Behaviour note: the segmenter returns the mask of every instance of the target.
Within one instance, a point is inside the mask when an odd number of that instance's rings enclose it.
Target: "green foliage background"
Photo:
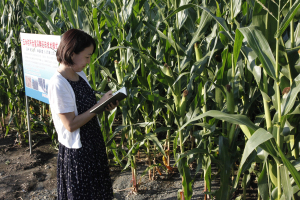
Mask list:
[[[27,141],[27,129],[24,86],[20,40],[20,32],[40,34],[60,35],[72,28],[82,29],[91,35],[96,40],[97,49],[85,71],[94,90],[101,92],[126,86],[129,94],[128,98],[122,102],[120,108],[100,116],[103,136],[107,146],[107,153],[115,155],[112,162],[126,168],[130,166],[134,177],[133,186],[138,191],[136,168],[137,151],[144,151],[148,158],[149,169],[153,170],[157,167],[170,167],[169,158],[173,156],[182,178],[184,199],[191,199],[194,179],[190,174],[189,164],[195,163],[197,173],[203,173],[206,187],[206,193],[219,199],[231,199],[239,184],[238,179],[243,176],[243,187],[248,188],[250,173],[255,174],[258,184],[258,199],[294,199],[299,191],[300,182],[299,165],[299,66],[300,33],[299,18],[299,0],[202,0],[135,0],[91,0],[87,1],[39,0],[0,0],[0,97],[1,126],[6,136],[12,128],[16,130],[19,142]],[[30,103],[31,129],[43,129],[56,144],[56,134],[48,106],[31,98]],[[220,179],[220,188],[214,192],[210,192],[212,176],[211,169],[212,164],[217,166]],[[120,126],[113,128],[115,118],[123,120]],[[161,156],[165,156],[166,164],[159,163]],[[121,141],[115,139],[116,134],[121,136]],[[149,178],[154,175],[149,172]],[[128,151],[124,150],[127,145]]]

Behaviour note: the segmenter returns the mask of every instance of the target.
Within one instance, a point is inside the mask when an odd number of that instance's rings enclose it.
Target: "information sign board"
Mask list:
[[[56,71],[59,64],[56,58],[56,51],[61,40],[61,36],[53,35],[31,34],[27,33],[20,33],[21,41],[21,45],[23,65],[23,71],[25,83],[25,91],[26,95],[33,98],[46,103],[49,104],[48,93],[48,84],[50,79]]]

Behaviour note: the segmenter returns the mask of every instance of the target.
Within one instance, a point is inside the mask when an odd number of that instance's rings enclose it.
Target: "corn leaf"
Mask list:
[[[172,130],[174,128],[170,127],[159,127],[158,129],[157,127],[153,133],[156,133],[165,132],[169,130]]]
[[[206,13],[208,12],[202,12],[201,16],[201,20],[198,27],[197,31],[195,32],[191,41],[186,51],[186,55],[187,53],[193,46],[196,41],[200,41],[199,40],[204,33],[212,19],[212,17],[208,14]]]
[[[291,200],[292,198],[293,190],[290,180],[289,173],[286,167],[287,166],[280,166],[280,172],[281,182],[284,189],[283,192],[285,196],[285,199],[287,200]]]
[[[112,129],[112,128],[114,121],[117,111],[117,106],[115,109],[111,110],[108,116],[108,122],[110,129],[111,131]]]
[[[164,21],[166,21],[176,14],[186,9],[193,7],[195,5],[189,4],[181,6],[174,10],[171,14],[166,17]]]
[[[124,27],[130,17],[130,16],[132,13],[133,8],[134,0],[129,0],[131,1],[123,1],[124,4],[122,8],[121,7],[121,12],[119,13],[119,17],[120,16],[122,20],[123,26]]]
[[[91,63],[89,65],[90,70],[89,71],[89,78],[93,79],[92,80],[92,84],[91,85],[93,89],[96,89],[96,85],[95,70],[95,65],[93,61],[96,59],[96,54],[93,54],[90,59],[91,59]]]
[[[185,9],[183,10],[179,12],[178,11],[177,17],[178,15],[178,26],[180,30],[183,26],[188,17],[188,13],[187,9]],[[180,5],[180,7],[188,4],[189,0],[181,0],[180,3],[179,7]]]
[[[300,22],[298,22],[296,27],[297,27],[294,33],[295,43],[296,46],[299,46],[300,42],[300,25],[299,27]]]
[[[12,50],[11,53],[9,60],[7,64],[7,66],[10,66],[15,59],[16,57],[15,53],[16,54],[15,50]]]
[[[192,89],[194,79],[200,76],[200,75],[204,70],[207,65],[209,58],[219,49],[214,49],[214,51],[210,51],[198,61],[197,61],[193,64],[191,69],[190,72],[190,78],[188,88],[189,91],[193,90]]]
[[[219,139],[219,152],[220,160],[222,164],[221,168],[222,168],[220,175],[221,182],[220,183],[220,188],[217,192],[216,197],[216,199],[227,199],[227,197],[229,190],[230,185],[229,178],[231,174],[230,169],[231,163],[231,159],[229,151],[229,144],[228,139],[223,137],[224,136],[220,136]]]
[[[208,8],[201,6],[193,4],[195,6],[202,9],[203,11],[207,12],[210,16],[216,20],[216,21],[222,28],[227,34],[228,37],[233,41],[234,41],[233,37],[231,35],[227,26],[224,18],[218,17],[217,17],[211,13],[211,12]]]
[[[274,37],[273,36],[274,34],[277,30],[277,19],[276,19],[269,14],[272,13],[277,16],[278,9],[277,5],[272,2],[268,0],[256,0],[262,3],[258,3],[254,1],[255,2],[252,15],[252,21],[251,25],[257,27],[258,30],[260,30],[268,42],[272,51],[274,52],[275,51],[276,41]],[[263,4],[265,7],[264,9],[262,6]]]
[[[63,1],[63,3],[67,12],[67,14],[71,23],[73,27],[74,28],[78,28],[77,25],[77,23],[76,23],[74,14],[70,4],[70,1]]]
[[[247,142],[245,147],[238,171],[236,180],[234,184],[234,187],[236,187],[238,183],[239,177],[240,177],[242,168],[247,159],[252,152],[261,144],[273,138],[273,135],[266,131],[265,129],[259,128],[251,137]]]
[[[131,157],[131,153],[134,149],[138,149],[141,141],[137,141],[139,142],[135,142],[128,151],[126,156],[124,157],[129,157],[127,158]]]
[[[244,125],[240,125],[240,127],[243,132],[248,139],[252,138],[251,137],[251,134],[252,136],[254,132],[252,129],[252,133],[248,128],[248,127]]]
[[[116,128],[114,132],[109,138],[106,143],[106,146],[109,146],[113,139],[119,132],[128,127],[130,126],[119,126],[117,127]]]
[[[296,169],[291,163],[285,156],[281,150],[282,149],[278,148],[279,153],[282,160],[284,164],[287,168],[293,177],[295,181],[298,186],[299,188],[300,186],[300,175],[298,171]]]
[[[242,44],[244,37],[238,29],[237,29],[235,37],[235,39],[233,53],[234,60],[232,61],[234,62],[233,65],[235,68],[236,66],[236,65],[240,52],[242,45]]]
[[[78,1],[76,0],[70,0],[71,2],[70,1],[71,7],[72,9],[76,11],[78,8]]]
[[[258,128],[257,126],[253,124],[249,118],[243,115],[235,114],[229,114],[219,111],[215,110],[211,110],[207,112],[187,121],[179,130],[181,130],[191,123],[198,120],[208,116],[216,118],[222,120],[235,124],[240,124],[245,125],[249,128],[253,130],[257,130]]]
[[[241,11],[242,0],[234,0],[233,2],[232,0],[233,6],[233,10],[234,12],[233,17],[235,18]]]
[[[264,163],[263,168],[258,178],[258,181],[257,182],[261,197],[262,197],[262,200],[268,200],[269,198],[268,180],[267,171],[267,165],[265,164]]]
[[[195,149],[192,149],[188,151],[187,152],[180,155],[180,159],[184,158],[191,155],[200,154],[206,154],[210,153],[206,150],[208,149],[197,148],[193,148]]]
[[[276,74],[275,76],[275,71],[274,67],[276,66],[274,57],[267,41],[260,31],[258,30],[254,27],[250,26],[251,27],[239,28],[239,31],[243,34],[247,41],[249,46],[253,49],[256,54],[261,62],[264,68],[268,74],[270,76],[275,80]]]
[[[176,51],[177,52],[181,55],[185,55],[185,51],[184,46],[183,48],[181,44],[176,42],[173,37],[172,30],[169,30],[168,32],[168,36],[167,36],[159,30],[154,27],[151,23],[144,21],[143,20],[144,25],[145,25],[151,30],[156,33],[162,38],[168,41]]]
[[[186,159],[180,160],[184,163],[182,163],[182,174],[183,180],[182,184],[184,189],[184,196],[186,200],[190,200],[192,196],[193,192],[192,185],[193,184],[192,179],[190,174],[189,165],[188,167]]]
[[[156,146],[158,149],[160,153],[166,157],[167,157],[163,148],[157,137],[152,133],[149,133],[145,135],[145,139],[151,140]]]
[[[111,144],[112,151],[117,161],[123,169],[125,167],[125,163],[124,165],[123,162],[122,163],[120,157],[119,159],[119,154],[116,149],[118,148],[115,141],[114,140]],[[118,147],[121,148],[121,146]]]
[[[211,166],[211,161],[210,157],[203,157],[203,160],[207,161],[204,163],[206,164],[204,172],[204,176],[205,182],[207,186],[208,191],[210,192],[211,190],[211,168],[212,164]]]
[[[297,58],[297,56],[295,56],[296,52],[292,55],[294,56],[289,56],[287,53],[285,45],[283,40],[281,36],[279,39],[279,64],[282,66],[281,73],[285,75],[289,80],[289,84],[292,83],[293,79],[297,73],[294,72],[297,70],[290,68],[295,65],[291,63],[293,62],[296,62]],[[294,59],[295,61],[292,60]],[[293,69],[293,73],[292,71]]]
[[[30,23],[36,28],[37,28],[38,31],[42,34],[46,34],[46,33],[43,29],[37,21],[36,23],[36,21],[33,17],[29,16],[28,17],[27,15],[26,20]]]
[[[94,29],[96,33],[98,42],[99,44],[102,40],[100,36],[100,34],[98,26],[98,20],[97,16],[98,12],[97,8],[93,8],[92,13],[93,17]]]
[[[85,13],[85,12],[82,8],[78,7],[77,16],[79,28],[88,33],[90,33],[90,27],[89,20]]]
[[[93,63],[97,62],[98,60],[108,52],[113,50],[125,48],[129,48],[128,47],[122,46],[114,46],[116,47],[112,47],[108,49],[98,57],[97,56],[97,60],[96,58]]]
[[[47,19],[43,14],[40,9],[44,10],[43,9],[41,5],[40,8],[37,8],[31,0],[25,0],[26,2],[27,3],[28,3],[33,10],[40,19],[45,22],[47,21]]]
[[[274,36],[275,38],[279,38],[283,34],[286,29],[290,24],[290,23],[293,19],[297,12],[300,7],[300,3],[299,0],[296,0],[293,5],[289,10],[288,12],[281,23],[280,24],[278,31],[277,30]]]
[[[4,67],[0,65],[0,69],[7,77],[8,78],[9,78],[11,73],[5,68]],[[8,82],[10,82],[9,80]]]

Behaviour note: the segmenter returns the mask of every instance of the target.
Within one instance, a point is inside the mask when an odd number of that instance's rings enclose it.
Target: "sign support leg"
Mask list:
[[[31,138],[31,134],[30,119],[30,114],[28,101],[28,97],[29,96],[25,95],[26,102],[27,118],[28,132],[29,140],[28,138],[29,142],[30,154],[32,154],[32,147]]]

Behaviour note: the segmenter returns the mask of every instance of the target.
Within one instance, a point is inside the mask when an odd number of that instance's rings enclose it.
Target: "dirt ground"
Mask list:
[[[56,187],[56,162],[57,152],[51,145],[51,140],[45,136],[43,137],[35,138],[36,144],[31,155],[27,144],[26,146],[15,144],[15,137],[9,134],[6,138],[1,137],[0,142],[0,199],[25,199],[27,193],[34,190],[42,189],[51,190]],[[55,195],[48,195],[47,199],[55,199]]]
[[[15,143],[15,138],[14,134],[9,134],[6,138],[0,137],[0,200],[21,199],[25,200],[26,199],[49,199],[53,200],[57,198],[56,185],[56,173],[57,151],[53,146],[50,139],[45,135],[40,134],[33,136],[33,145],[32,154],[30,154],[29,147],[26,145],[19,145]],[[132,186],[131,179],[131,174],[130,170],[122,172],[120,167],[116,166],[110,166],[110,170],[113,186],[115,199],[176,199],[178,189],[181,189],[181,179],[179,174],[177,173],[171,177],[164,174],[158,175],[155,181],[149,181],[147,176],[140,177],[141,175],[146,168],[142,156],[137,169],[138,177],[140,181],[139,194],[132,194],[130,187]],[[194,191],[193,199],[201,199],[203,196],[203,183],[200,179],[200,173],[199,175],[199,179],[194,185]]]
[[[50,138],[43,134],[35,134],[33,137],[33,145],[32,154],[30,154],[28,145],[19,145],[15,143],[15,134],[10,134],[4,138],[0,132],[0,200],[33,200],[46,199],[55,200],[57,196],[56,187],[56,181],[57,151],[51,143]],[[181,187],[181,178],[178,172],[171,175],[162,172],[162,175],[157,174],[155,181],[149,181],[147,175],[142,177],[141,176],[147,166],[145,165],[146,159],[141,156],[137,166],[138,179],[140,182],[139,193],[134,195],[131,191],[131,170],[123,171],[119,166],[110,165],[110,174],[113,182],[114,200],[125,199],[134,199],[138,200],[147,199],[153,200],[158,199],[172,200],[177,199],[177,192]],[[203,180],[200,173],[194,176],[194,171],[191,170],[192,176],[195,180],[193,187],[193,195],[192,199],[197,200],[204,199],[203,188]],[[256,199],[257,191],[253,190],[247,194],[247,199]],[[212,191],[219,189],[219,181],[212,181]]]

